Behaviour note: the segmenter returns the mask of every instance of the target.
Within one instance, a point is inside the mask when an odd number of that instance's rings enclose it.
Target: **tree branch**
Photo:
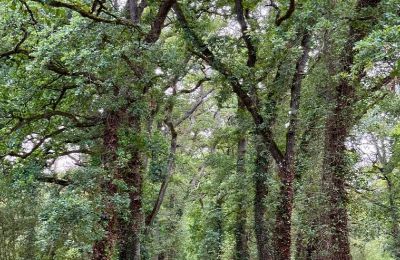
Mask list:
[[[8,156],[17,157],[23,159],[25,159],[35,152],[46,140],[63,132],[68,128],[61,128],[47,135],[46,135],[40,139],[39,139],[37,143],[35,143],[31,150],[29,152],[17,153],[19,152],[12,151],[5,155],[0,157],[2,158],[8,155]]]
[[[175,157],[177,146],[177,133],[174,126],[172,118],[172,113],[174,105],[171,101],[166,108],[167,113],[165,122],[169,129],[171,135],[170,148],[168,160],[167,173],[161,185],[157,199],[151,212],[146,218],[145,221],[146,226],[150,226],[153,222],[158,213],[164,198],[167,188],[170,179],[174,171]],[[174,84],[174,95],[177,94],[175,89],[176,87]]]
[[[141,29],[130,21],[126,19],[120,19],[122,18],[114,19],[112,20],[103,18],[95,15],[89,11],[87,11],[77,5],[76,5],[55,0],[31,0],[35,2],[36,2],[53,7],[58,8],[65,8],[74,11],[78,13],[83,17],[90,19],[96,22],[109,23],[107,24],[123,25],[134,29],[141,33]]]
[[[174,124],[175,127],[179,126],[182,122],[191,116],[204,101],[205,98],[215,90],[213,89],[210,90],[205,93],[205,94],[200,97],[198,101],[194,103],[192,107],[179,119],[174,123]]]
[[[199,80],[193,88],[188,90],[184,89],[185,90],[181,90],[177,93],[182,94],[187,94],[192,93],[198,89],[204,82],[212,80],[209,78],[203,78]]]
[[[291,86],[290,112],[289,121],[289,125],[287,133],[286,144],[286,150],[285,157],[289,160],[294,160],[294,153],[298,120],[299,107],[300,103],[301,85],[304,78],[306,65],[309,58],[310,46],[310,36],[309,31],[305,30],[302,37],[301,44],[303,51],[301,55],[298,59],[296,63],[296,67]]]
[[[247,66],[250,67],[254,67],[257,59],[257,56],[256,49],[252,42],[251,38],[248,33],[248,28],[244,15],[242,0],[235,0],[235,8],[236,12],[237,20],[241,28],[242,36],[245,42],[248,51],[248,55]]]
[[[175,157],[177,146],[177,133],[175,127],[179,126],[182,122],[191,116],[204,101],[205,98],[215,90],[211,89],[200,97],[200,99],[193,105],[191,109],[186,112],[176,123],[173,122],[172,118],[173,103],[170,103],[167,107],[167,114],[165,122],[168,127],[170,131],[171,136],[170,149],[168,161],[167,174],[162,183],[160,189],[157,199],[155,203],[152,211],[146,218],[145,224],[149,227],[153,222],[155,218],[158,213],[162,203],[164,199],[165,193],[170,179],[174,171]],[[174,95],[177,95],[174,85]]]
[[[97,124],[94,122],[82,122],[78,120],[77,115],[72,114],[67,112],[55,110],[51,110],[41,114],[31,116],[26,118],[20,117],[15,117],[20,121],[10,130],[10,134],[11,133],[27,124],[29,124],[36,121],[44,119],[49,119],[52,117],[57,116],[61,116],[70,119],[75,127],[80,127],[93,126]],[[97,119],[95,118],[89,118],[92,119]]]
[[[33,25],[36,25],[37,24],[37,20],[36,20],[32,11],[27,3],[23,0],[19,0],[19,1],[25,8],[29,14],[30,17]]]
[[[18,42],[12,50],[4,52],[5,53],[0,53],[0,59],[3,58],[8,57],[15,54],[22,53],[28,55],[29,55],[28,51],[21,49],[20,46],[26,41],[28,37],[28,33],[26,29],[25,28],[21,28],[21,31],[23,31],[23,36],[19,42]]]
[[[238,78],[229,71],[214,55],[208,47],[191,28],[188,23],[185,16],[178,3],[175,3],[173,6],[177,19],[185,34],[187,39],[191,41],[195,48],[199,51],[201,55],[200,57],[213,68],[224,76],[225,76],[231,86],[233,91],[243,103],[251,115],[257,128],[256,131],[262,136],[274,159],[279,163],[283,161],[283,155],[279,148],[273,139],[273,136],[270,128],[265,125],[265,121],[259,112],[257,105],[243,88]]]
[[[276,26],[280,26],[282,22],[290,18],[293,13],[295,10],[295,0],[290,0],[290,3],[288,9],[284,15],[280,16],[279,17],[279,12],[275,22]]]
[[[161,29],[162,29],[164,22],[172,6],[176,1],[177,0],[164,0],[161,4],[158,10],[158,12],[151,26],[151,28],[149,32],[145,37],[144,41],[147,43],[153,43],[157,41],[161,33]]]

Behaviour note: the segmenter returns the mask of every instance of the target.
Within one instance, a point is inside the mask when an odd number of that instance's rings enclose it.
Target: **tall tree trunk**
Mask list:
[[[266,147],[260,141],[261,137],[256,136],[255,140],[256,150],[256,168],[253,179],[254,179],[255,190],[254,205],[254,227],[257,243],[258,259],[263,260],[268,260],[272,259],[271,255],[272,256],[270,248],[270,240],[269,231],[266,224],[266,214],[267,208],[265,202],[269,191],[268,186],[268,176],[271,159],[268,152]]]
[[[102,157],[103,167],[107,170],[112,172],[112,179],[116,178],[120,178],[118,169],[115,164],[117,157],[118,137],[117,132],[121,122],[119,121],[121,120],[119,112],[114,111],[109,113],[105,119],[105,128],[103,136],[103,140],[104,152]],[[92,258],[94,260],[106,260],[111,259],[111,254],[113,253],[118,237],[117,217],[114,206],[110,201],[107,200],[105,212],[103,217],[107,222],[106,233],[104,238],[94,243]],[[107,193],[107,195],[110,199],[117,192],[116,187],[110,179],[102,184]]]
[[[236,241],[236,259],[244,260],[249,259],[249,250],[247,242],[247,237],[246,222],[247,214],[246,209],[243,204],[244,203],[239,203],[239,204],[236,221],[236,229],[235,233]]]
[[[345,142],[354,121],[352,107],[356,101],[354,85],[346,79],[342,79],[336,87],[334,91],[333,100],[334,105],[332,110],[328,115],[325,125],[325,138],[322,182],[323,180],[322,189],[327,192],[328,212],[324,218],[327,226],[326,234],[323,239],[321,251],[328,255],[320,255],[324,259],[339,259],[344,260],[351,259],[349,240],[348,219],[346,207],[347,194],[345,188],[346,175]],[[350,22],[348,39],[344,47],[341,63],[342,67],[342,72],[350,74],[355,53],[354,48],[356,43],[364,38],[369,33],[361,23],[366,25],[376,23],[375,19],[368,19],[364,21],[359,21],[356,19]],[[380,0],[358,0],[356,6],[356,15],[362,13],[365,8],[375,7],[379,4]]]
[[[327,201],[329,204],[328,214],[325,218],[327,222],[328,231],[327,229],[328,238],[323,239],[324,243],[324,247],[323,251],[328,254],[327,256],[321,255],[326,259],[351,259],[348,235],[348,220],[346,208],[346,202],[345,177],[346,173],[345,152],[345,142],[348,132],[348,127],[343,124],[346,120],[339,106],[329,117],[326,124],[325,151],[322,181],[323,181],[323,188],[327,193]]]
[[[130,205],[129,203],[130,216],[129,220],[123,222],[123,226],[121,229],[121,245],[119,259],[124,260],[140,260],[141,256],[140,251],[142,230],[144,225],[144,218],[142,208],[142,194],[143,178],[142,174],[143,168],[143,157],[140,151],[134,146],[130,152],[131,157],[127,168],[124,172],[123,179],[130,189],[129,191]],[[134,131],[136,135],[140,135],[141,131],[140,119],[138,115],[129,117],[129,125]]]
[[[290,91],[291,95],[290,102],[290,109],[289,124],[286,139],[286,151],[283,159],[277,162],[278,166],[278,174],[281,182],[280,185],[280,202],[278,205],[276,216],[275,231],[275,251],[275,258],[278,259],[287,260],[291,258],[291,219],[293,207],[294,193],[294,189],[293,185],[295,174],[296,137],[297,127],[298,129],[298,117],[300,105],[300,98],[302,81],[304,77],[306,67],[309,57],[311,36],[307,29],[303,29],[298,32],[301,40],[302,53],[297,60]]]
[[[217,259],[221,259],[222,252],[223,246],[223,201],[224,203],[223,197],[217,199],[216,203],[217,217],[218,215],[215,228],[216,227],[215,231],[216,231],[218,235],[217,244]]]
[[[245,158],[246,154],[247,142],[245,135],[246,134],[244,129],[239,129],[239,137],[237,145],[237,175],[239,186],[239,191],[238,206],[236,218],[236,229],[235,233],[236,247],[236,259],[244,260],[249,259],[249,254],[247,241],[246,222],[247,218],[246,201],[246,195],[243,191],[243,186],[246,173],[246,167]],[[240,116],[244,109],[243,105],[241,105],[239,100],[238,113],[238,118],[240,121]]]
[[[293,206],[294,191],[293,187],[294,175],[294,169],[290,165],[286,166],[286,165],[279,169],[279,173],[281,181],[280,192],[280,203],[279,203],[276,215],[275,232],[274,234],[275,238],[275,243],[274,247],[275,259],[279,259],[286,260],[290,259],[291,251],[291,218]]]
[[[315,159],[319,157],[321,152],[320,149],[316,150],[312,149],[312,147],[319,147],[319,137],[322,134],[317,126],[322,118],[318,117],[318,113],[311,113],[307,120],[308,123],[303,133],[300,141],[296,164],[296,173],[295,180],[305,199],[305,200],[296,207],[298,214],[302,216],[296,233],[296,250],[295,259],[311,260],[315,250],[317,249],[317,242],[316,235],[319,212],[318,211],[319,203],[318,194],[317,197],[313,188],[315,176],[310,174],[319,166],[315,164]]]
[[[142,203],[141,199],[142,189],[142,180],[143,160],[141,152],[136,147],[132,147],[130,151],[126,151],[130,154],[130,160],[126,166],[119,166],[117,153],[118,145],[118,131],[123,127],[129,126],[137,134],[141,134],[140,122],[140,118],[136,116],[128,116],[126,109],[121,108],[117,111],[109,113],[105,121],[105,127],[103,141],[104,148],[103,161],[104,168],[112,172],[112,178],[103,184],[109,198],[111,198],[118,193],[118,188],[112,180],[120,180],[124,182],[129,189],[128,194],[130,199],[129,212],[130,216],[128,220],[123,220],[116,212],[115,205],[111,202],[106,202],[106,210],[104,218],[108,221],[106,229],[106,236],[101,240],[94,243],[93,250],[93,254],[92,259],[99,260],[109,260],[118,243],[119,251],[119,259],[130,260],[136,260],[140,259],[140,237],[143,224]]]

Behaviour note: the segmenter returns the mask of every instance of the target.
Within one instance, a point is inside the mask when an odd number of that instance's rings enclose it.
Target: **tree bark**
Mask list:
[[[123,222],[123,226],[121,232],[121,241],[119,259],[124,260],[140,260],[141,256],[141,250],[140,246],[142,232],[144,224],[144,218],[142,208],[142,194],[143,178],[142,174],[143,168],[143,157],[140,151],[134,146],[130,152],[131,158],[128,163],[128,167],[124,172],[123,179],[130,189],[129,191],[130,205],[129,203],[130,216],[129,220]],[[137,114],[129,117],[129,127],[134,130],[135,134],[139,135],[141,132],[140,118]]]
[[[256,146],[256,168],[253,179],[254,179],[255,190],[254,205],[254,227],[257,243],[258,259],[263,260],[268,260],[272,259],[272,256],[270,248],[271,243],[270,242],[269,231],[265,222],[267,208],[265,204],[265,200],[267,197],[269,191],[268,182],[268,176],[271,159],[268,152],[266,147],[258,140],[262,138],[256,136],[255,144]]]
[[[120,125],[120,116],[118,112],[110,112],[105,119],[105,128],[103,136],[103,140],[104,152],[102,158],[103,167],[107,170],[112,172],[112,178],[120,178],[118,169],[114,166],[117,159],[117,155],[116,153],[118,145],[118,137],[117,132]],[[107,201],[104,217],[107,222],[106,233],[104,238],[94,243],[92,258],[94,260],[106,260],[111,259],[111,255],[115,248],[118,237],[117,217],[114,206],[110,201]],[[103,184],[105,190],[110,198],[115,195],[117,191],[116,187],[112,182],[112,180],[106,180]]]
[[[245,193],[241,190],[239,190],[243,188],[244,180],[246,173],[246,165],[245,158],[246,154],[247,142],[245,135],[246,134],[244,129],[239,129],[239,137],[237,145],[237,174],[238,182],[240,185],[238,192],[239,192],[238,205],[236,219],[236,229],[235,233],[236,247],[236,259],[244,260],[249,259],[249,251],[247,241],[246,221],[247,219],[246,201],[246,197]],[[238,109],[238,118],[240,121],[240,115],[243,111],[244,107],[239,100]]]
[[[291,258],[291,219],[293,207],[294,193],[293,183],[295,175],[296,136],[298,125],[298,116],[300,105],[300,97],[302,81],[304,77],[306,65],[309,58],[310,44],[310,34],[306,29],[300,31],[302,52],[296,63],[296,67],[291,86],[291,91],[289,125],[287,133],[286,144],[286,151],[283,160],[277,162],[278,166],[278,174],[281,180],[280,193],[280,202],[278,205],[276,216],[274,249],[275,259],[287,260]]]
[[[325,125],[325,138],[322,182],[323,180],[322,189],[327,192],[328,212],[324,217],[327,229],[324,238],[319,239],[322,241],[321,256],[324,259],[337,259],[344,260],[351,259],[349,239],[348,220],[346,205],[347,197],[345,186],[347,165],[346,164],[345,155],[346,149],[345,142],[354,121],[352,106],[355,102],[355,86],[343,78],[334,90],[333,99],[333,109],[328,115]],[[348,39],[344,47],[341,63],[343,73],[351,73],[351,68],[355,54],[354,47],[357,42],[363,39],[368,32],[360,23],[371,24],[375,23],[375,19],[363,21],[353,21],[350,23]],[[377,6],[380,0],[358,0],[356,6],[356,15],[360,13],[364,8]]]
[[[293,187],[294,173],[294,169],[290,166],[285,166],[279,169],[279,174],[281,179],[280,196],[280,203],[279,203],[276,215],[275,232],[275,242],[274,247],[275,255],[275,259],[290,259],[291,251],[291,218],[293,206],[294,191]]]
[[[337,107],[336,111],[329,116],[326,124],[325,151],[322,181],[323,181],[323,188],[327,193],[327,201],[330,207],[327,214],[324,218],[327,222],[327,230],[328,238],[322,240],[324,245],[323,252],[329,254],[323,259],[351,259],[349,242],[348,237],[348,219],[345,205],[346,201],[345,179],[346,171],[346,166],[344,154],[346,149],[345,142],[348,132],[348,127],[343,124],[347,118],[343,114],[342,108]]]
[[[106,204],[106,210],[104,218],[108,221],[106,229],[106,236],[101,240],[94,243],[93,250],[93,254],[92,259],[101,260],[110,259],[118,244],[119,250],[119,259],[130,260],[140,260],[140,237],[143,225],[142,203],[141,199],[142,187],[142,177],[143,163],[141,151],[134,146],[127,151],[130,155],[130,161],[125,166],[119,166],[118,161],[117,150],[119,145],[118,132],[122,127],[129,127],[135,131],[135,134],[141,134],[140,118],[135,115],[128,115],[127,111],[124,107],[116,111],[109,112],[105,120],[105,127],[103,140],[104,152],[102,160],[104,168],[112,172],[111,180],[106,181],[103,185],[110,199],[118,193],[118,187],[114,184],[113,180],[122,180],[129,188],[128,195],[130,199],[129,210],[130,217],[129,220],[123,220],[118,214],[112,202],[108,201]]]

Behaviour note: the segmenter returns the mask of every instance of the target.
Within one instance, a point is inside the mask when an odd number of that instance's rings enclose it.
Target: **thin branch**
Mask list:
[[[28,51],[25,50],[20,48],[21,45],[27,40],[28,36],[28,32],[25,28],[21,28],[21,30],[23,33],[23,35],[21,39],[15,46],[12,50],[4,52],[5,53],[0,53],[0,59],[3,58],[8,57],[15,54],[22,53],[28,55],[29,55]]]
[[[20,128],[26,125],[39,120],[45,119],[49,120],[51,118],[55,116],[61,116],[70,119],[75,127],[81,127],[92,126],[96,125],[95,118],[86,118],[94,121],[92,122],[82,122],[77,118],[81,116],[72,114],[68,112],[56,110],[52,110],[44,113],[31,116],[26,118],[20,117],[14,117],[20,121],[10,130],[10,134],[11,133]]]
[[[46,140],[59,134],[65,131],[68,128],[61,128],[47,135],[46,135],[40,139],[39,139],[37,143],[35,143],[31,150],[28,152],[19,153],[14,151],[12,151],[5,155],[0,157],[2,158],[8,155],[8,156],[22,158],[20,159],[25,159],[35,152]]]
[[[170,149],[168,161],[167,173],[161,185],[158,196],[155,203],[152,211],[146,218],[146,226],[150,226],[153,222],[158,213],[164,198],[167,188],[169,182],[174,172],[175,161],[175,157],[177,146],[177,132],[175,128],[192,115],[204,101],[207,96],[213,92],[213,88],[200,97],[200,98],[192,107],[192,108],[185,113],[175,124],[172,119],[173,104],[172,102],[166,107],[167,113],[165,122],[169,129],[171,134]],[[174,96],[178,94],[176,91],[176,80],[173,89],[173,94]]]
[[[49,155],[56,155],[58,157],[64,156],[68,156],[72,154],[85,154],[90,155],[94,154],[94,152],[90,150],[86,149],[75,149],[73,150],[69,150],[61,152],[55,153],[49,153]]]
[[[174,172],[175,161],[175,157],[177,146],[177,133],[174,126],[172,118],[172,113],[174,105],[174,102],[169,102],[166,108],[166,113],[167,111],[165,122],[169,129],[171,134],[170,149],[168,159],[167,173],[161,185],[158,196],[151,212],[146,218],[145,221],[146,226],[150,226],[153,222],[159,211],[162,203],[163,202],[169,181],[172,176]],[[176,89],[176,81],[173,87],[173,93],[174,97],[177,94]]]
[[[65,8],[74,11],[78,13],[83,17],[90,19],[96,22],[109,23],[107,24],[123,25],[134,29],[141,33],[141,32],[140,28],[127,19],[120,19],[122,18],[115,19],[109,20],[111,19],[107,19],[97,16],[89,11],[87,11],[77,5],[72,4],[63,2],[62,1],[52,0],[42,1],[44,0],[31,0],[35,2],[36,2],[53,7],[58,8]]]
[[[280,26],[282,22],[290,18],[293,13],[295,10],[295,0],[290,0],[290,3],[288,9],[285,14],[281,16],[277,16],[276,20],[275,22],[276,26]]]
[[[37,20],[36,20],[32,11],[27,3],[23,0],[19,0],[19,1],[25,8],[29,14],[30,17],[33,25],[36,25],[37,24]]]
[[[283,158],[283,154],[273,139],[273,136],[270,128],[265,125],[265,120],[261,115],[257,106],[253,100],[243,88],[238,78],[233,75],[221,61],[217,59],[208,47],[192,29],[178,3],[175,3],[173,7],[178,21],[186,36],[200,53],[200,57],[212,67],[224,76],[225,76],[231,86],[234,93],[240,98],[252,117],[257,128],[257,132],[262,136],[268,147],[273,157],[276,161],[278,163],[282,162]]]
[[[84,83],[88,84],[92,84],[96,86],[97,87],[101,87],[105,85],[104,80],[101,79],[94,74],[89,72],[84,71],[72,72],[67,69],[60,64],[54,61],[50,61],[46,66],[48,70],[52,71],[60,76],[81,77],[84,77]]]
[[[185,90],[181,90],[177,93],[182,94],[187,94],[192,93],[198,89],[204,82],[212,80],[209,78],[203,78],[199,80],[193,88],[188,90],[184,89]]]
[[[179,126],[182,122],[191,116],[204,101],[206,97],[214,91],[214,89],[208,90],[205,94],[200,97],[198,101],[194,103],[192,107],[187,111],[185,113],[181,118],[174,123],[175,128],[176,127]]]

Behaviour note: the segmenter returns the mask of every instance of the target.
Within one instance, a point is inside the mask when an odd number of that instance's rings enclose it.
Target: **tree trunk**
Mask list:
[[[118,187],[114,184],[113,180],[121,180],[126,184],[129,189],[130,206],[129,204],[130,216],[129,220],[124,220],[116,213],[115,206],[109,200],[106,204],[106,211],[103,216],[108,222],[105,237],[101,240],[94,243],[92,259],[99,260],[109,260],[118,242],[119,249],[119,259],[128,260],[140,260],[140,237],[143,224],[142,203],[141,199],[142,187],[142,179],[143,161],[141,153],[135,146],[129,151],[127,151],[130,155],[130,160],[126,166],[119,166],[117,153],[118,145],[118,132],[121,127],[129,127],[135,131],[135,134],[140,134],[140,118],[133,116],[128,116],[126,109],[119,109],[118,111],[110,112],[105,121],[105,127],[103,141],[104,148],[103,161],[103,165],[105,169],[112,171],[112,179],[103,184],[109,198],[111,198],[118,193]]]
[[[238,210],[236,218],[236,229],[235,233],[236,245],[236,259],[244,260],[249,259],[249,254],[247,240],[246,224],[247,214],[245,200],[246,202],[246,195],[243,191],[239,190],[238,206]],[[246,148],[247,144],[246,138],[244,136],[245,133],[241,133],[242,136],[238,139],[237,156],[237,172],[238,182],[243,185],[246,172],[245,165]],[[239,188],[244,188],[241,184]]]
[[[103,139],[104,152],[102,158],[103,167],[107,170],[112,172],[112,178],[120,178],[118,169],[115,165],[117,158],[116,152],[118,145],[118,137],[117,133],[121,120],[119,112],[110,112],[105,119],[105,127]],[[114,205],[109,201],[107,200],[105,212],[103,217],[107,222],[106,232],[105,237],[100,240],[95,242],[93,249],[92,260],[106,260],[110,259],[116,245],[116,241],[118,237],[117,217],[115,211]],[[103,183],[103,189],[107,191],[107,196],[111,198],[117,192],[116,187],[112,182],[112,180],[108,180]]]
[[[329,207],[325,218],[327,229],[326,230],[328,237],[323,239],[323,253],[327,253],[327,257],[322,255],[325,259],[351,259],[348,235],[348,220],[346,208],[346,202],[345,177],[346,173],[345,152],[345,142],[348,132],[348,127],[342,123],[346,120],[342,117],[343,111],[337,109],[327,119],[325,138],[325,151],[322,181],[323,181],[323,190],[327,192],[327,200]]]
[[[267,208],[265,204],[265,200],[269,192],[268,187],[268,175],[271,158],[269,156],[267,149],[259,140],[262,137],[258,137],[258,139],[256,138],[256,170],[254,176],[255,189],[254,206],[254,226],[257,243],[258,258],[261,260],[268,260],[272,259],[271,255],[270,244],[270,239],[267,226],[265,221],[266,213]]]
[[[389,199],[389,206],[391,222],[391,233],[393,240],[392,251],[396,259],[400,259],[400,236],[399,223],[399,219],[398,208],[395,201],[396,192],[394,189],[393,184],[391,180],[388,176],[385,176],[386,182],[387,180],[387,184]]]
[[[286,136],[286,151],[283,158],[277,161],[278,172],[281,183],[280,192],[280,203],[279,203],[276,215],[275,232],[275,243],[274,247],[275,259],[287,260],[291,258],[291,219],[293,207],[294,193],[293,183],[295,175],[296,136],[296,134],[298,127],[298,117],[300,106],[300,98],[302,82],[304,78],[307,62],[309,58],[311,36],[307,29],[301,29],[298,34],[301,36],[301,46],[303,50],[302,54],[298,57],[290,89],[291,96],[290,101],[290,110],[288,130]]]
[[[279,170],[279,175],[281,176],[280,199],[281,200],[278,206],[276,217],[275,231],[274,235],[275,239],[275,259],[279,259],[286,260],[290,259],[291,253],[291,218],[293,206],[294,191],[293,186],[294,174],[294,170],[290,167],[283,165]]]
[[[124,182],[128,185],[130,202],[129,206],[130,214],[130,218],[123,223],[121,238],[120,252],[119,259],[124,260],[140,260],[141,256],[140,251],[141,251],[140,244],[142,231],[144,222],[144,218],[142,210],[142,194],[143,178],[142,174],[143,168],[143,158],[141,152],[134,146],[130,152],[131,158],[128,163],[128,167],[125,171],[123,177]],[[141,133],[140,117],[136,115],[129,118],[129,124],[132,129],[134,129],[135,134],[138,135]]]
[[[346,79],[342,79],[334,89],[333,98],[333,109],[328,116],[325,125],[325,140],[322,181],[323,181],[322,188],[327,194],[328,211],[324,218],[327,229],[325,230],[327,234],[321,239],[322,243],[321,253],[325,252],[327,255],[320,254],[323,259],[337,259],[344,260],[351,259],[349,242],[348,219],[346,207],[347,194],[345,188],[346,174],[347,168],[345,157],[345,142],[355,118],[353,114],[352,107],[356,101],[355,94],[355,88],[351,82]],[[369,26],[375,24],[377,19],[369,19],[361,21],[354,19],[350,24],[348,38],[343,50],[343,54],[341,58],[342,73],[350,74],[355,53],[354,49],[356,42],[360,41],[367,35]],[[358,0],[356,6],[356,18],[359,13],[365,16],[364,8],[376,7],[381,0]]]

